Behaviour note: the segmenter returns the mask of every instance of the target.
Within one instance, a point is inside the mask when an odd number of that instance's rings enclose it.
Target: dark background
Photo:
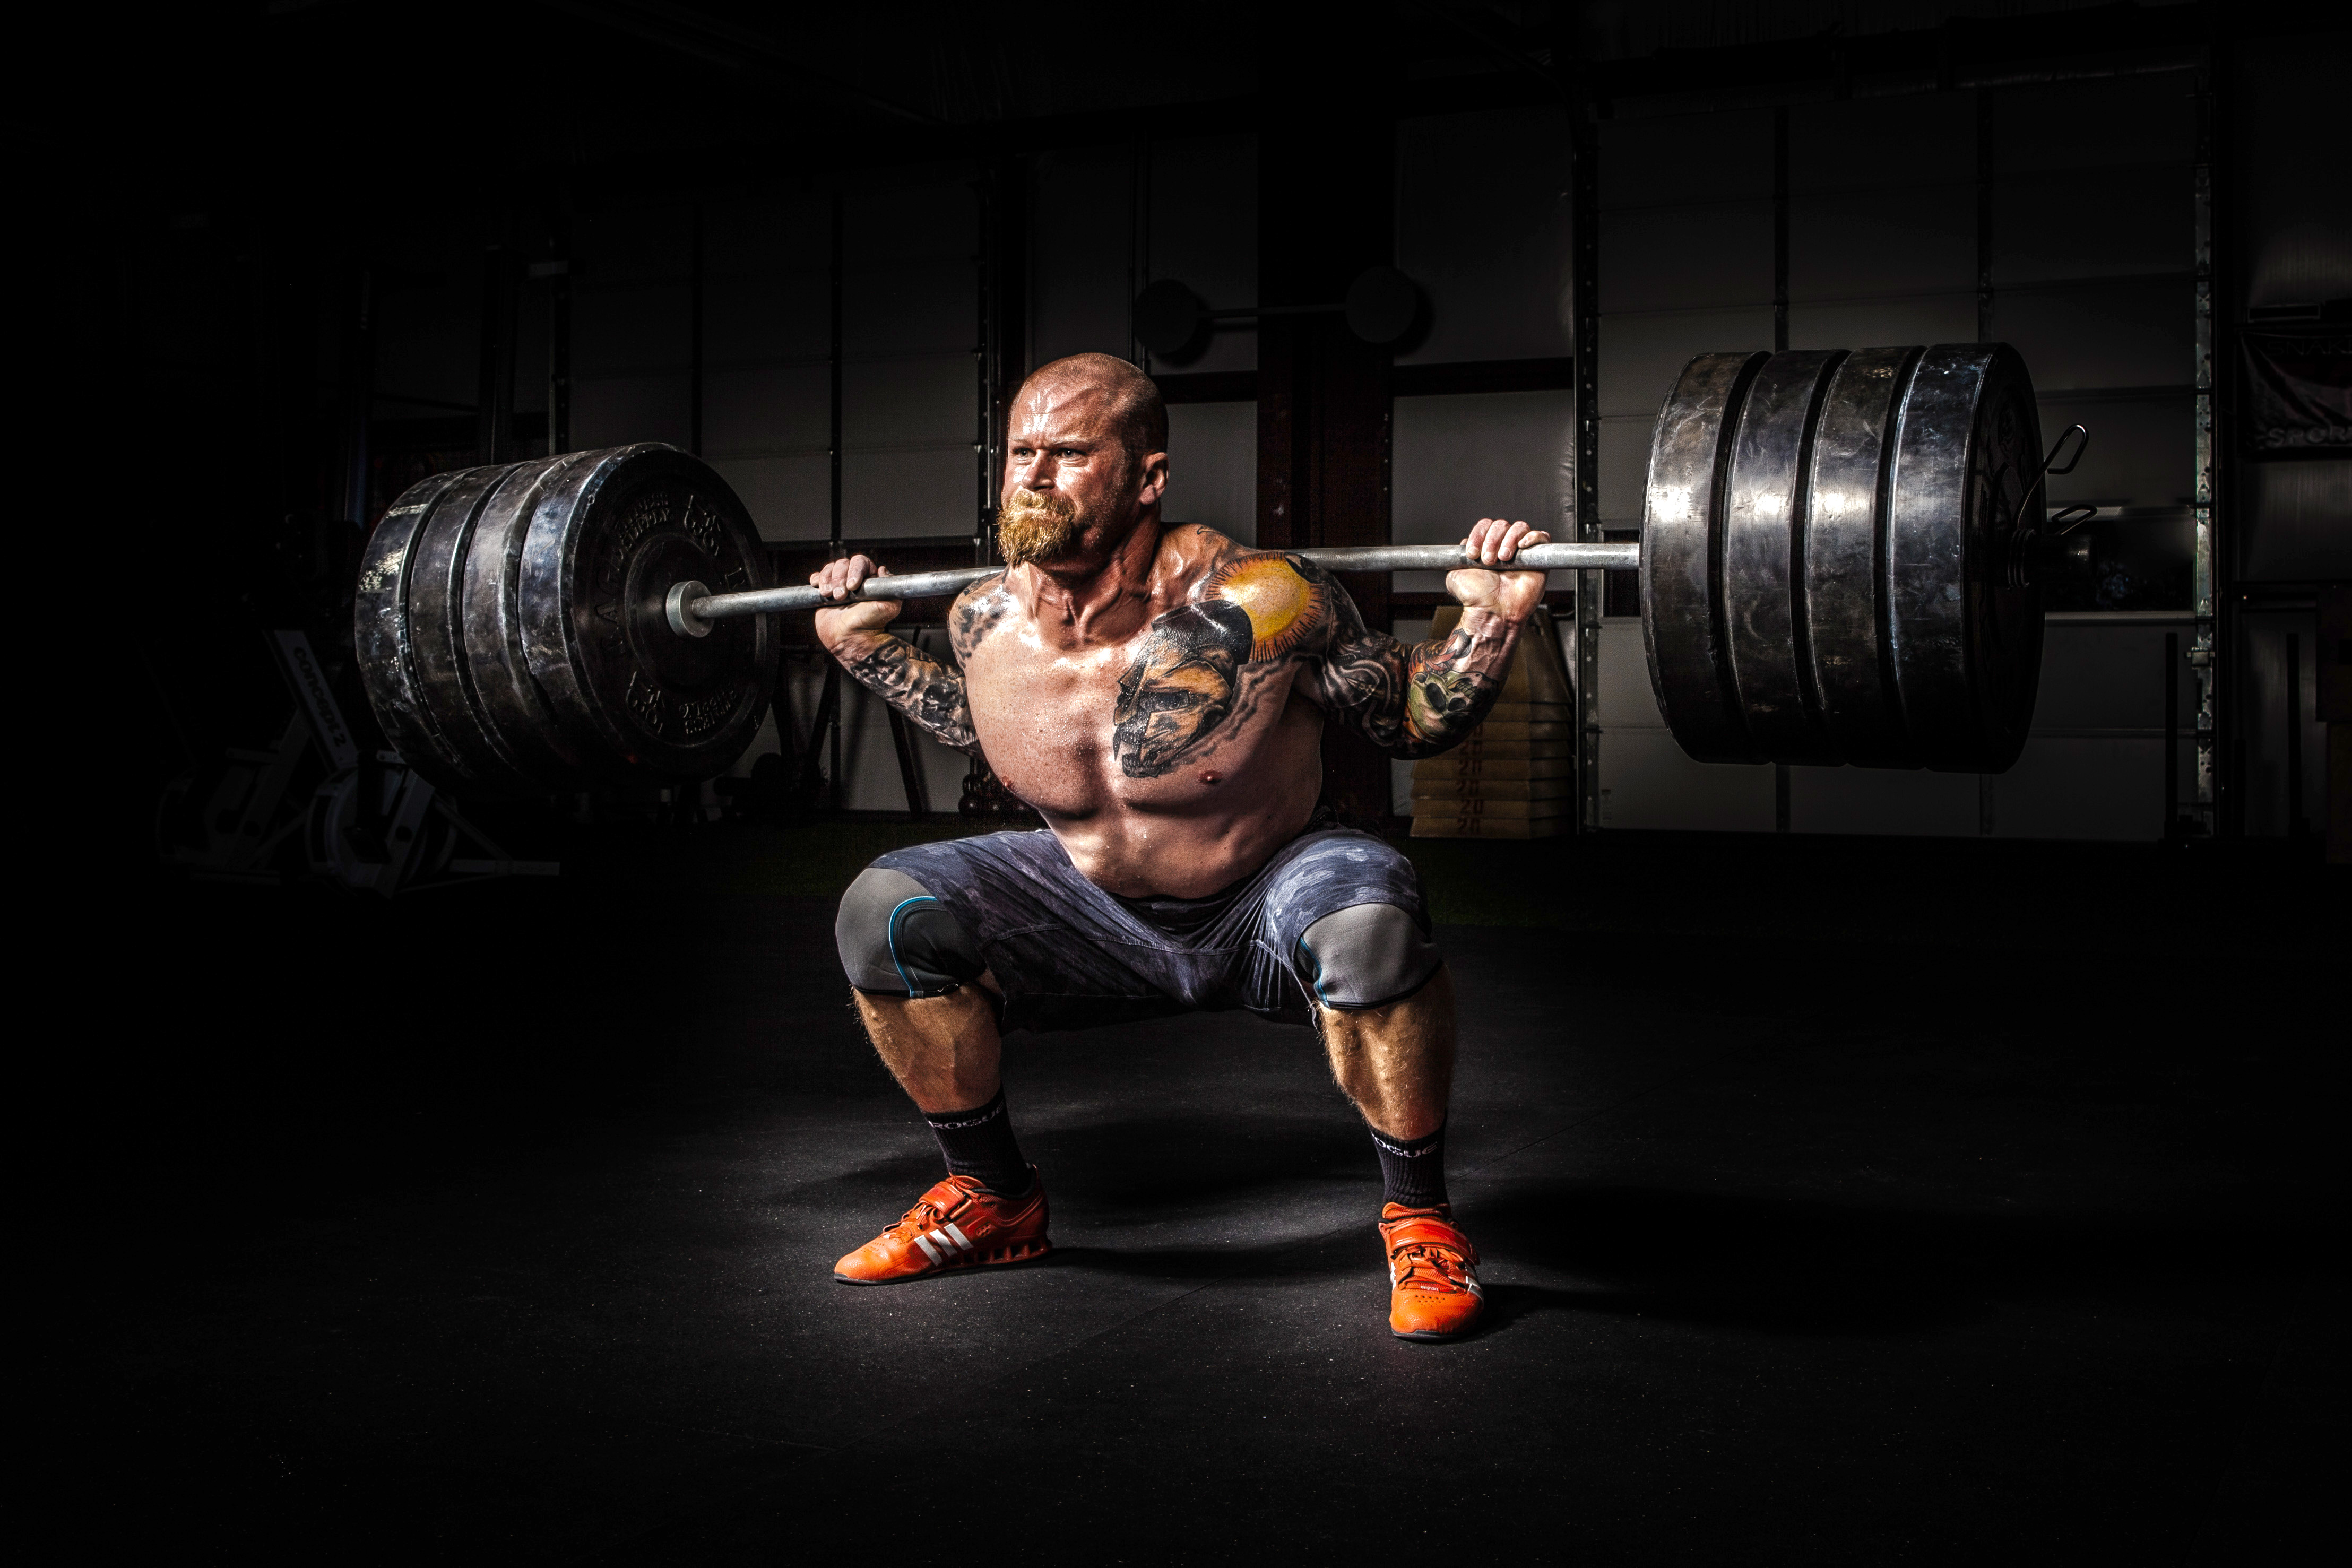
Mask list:
[[[929,1180],[932,1155],[846,1012],[828,944],[832,899],[873,852],[960,825],[872,809],[736,821],[631,794],[484,810],[504,842],[564,873],[371,900],[308,879],[226,886],[158,863],[155,801],[283,724],[289,702],[259,633],[289,625],[348,657],[349,567],[373,514],[424,473],[547,449],[547,410],[385,405],[367,374],[358,300],[477,286],[390,259],[410,229],[524,260],[564,254],[566,222],[662,197],[852,189],[919,167],[1032,173],[1065,152],[1159,135],[1255,135],[1259,298],[1323,296],[1387,252],[1392,128],[1409,115],[1702,91],[1718,104],[1876,71],[1951,92],[2059,61],[2178,59],[2221,73],[2244,131],[2263,85],[2229,73],[2260,51],[2343,50],[2287,8],[1445,5],[1004,14],[948,5],[816,14],[709,4],[392,5],[353,0],[89,18],[25,56],[34,227],[26,408],[59,454],[35,495],[117,547],[41,580],[131,578],[163,604],[107,612],[106,653],[70,656],[60,732],[105,758],[93,789],[26,810],[47,860],[57,821],[99,830],[75,862],[23,1039],[16,1169],[36,1329],[19,1371],[35,1450],[11,1515],[79,1556],[722,1562],[814,1553],[1103,1562],[1472,1552],[1597,1562],[2278,1561],[2316,1526],[2342,1450],[2340,1082],[2346,904],[2271,774],[2228,770],[2210,836],[2181,845],[1611,831],[1530,845],[1410,841],[1467,999],[1455,1197],[1488,1258],[1492,1329],[1433,1354],[1381,1336],[1372,1163],[1306,1036],[1227,1018],[1022,1042],[1007,1071],[1024,1137],[1054,1183],[1061,1254],[1049,1267],[903,1291],[846,1292],[824,1273]],[[1395,398],[1562,390],[1523,368],[1415,389],[1401,366],[1276,329],[1256,340],[1257,527],[1287,485],[1299,542],[1386,538],[1386,490],[1265,433],[1279,397],[1314,404],[1324,456],[1381,458]],[[2230,429],[2225,578],[2251,608],[2224,629],[2228,737],[2280,758],[2278,661],[2340,538],[2271,471],[2333,475],[2328,455],[2260,457]],[[2225,322],[2319,333],[2344,257],[2310,239],[2305,293],[2253,267],[2262,234],[2224,240]],[[2119,521],[2078,608],[2180,612],[2183,557]],[[2325,190],[2333,150],[2244,136],[2231,156],[2286,191]],[[1231,399],[1224,371],[1174,366],[1171,396]],[[1386,772],[1339,753],[1334,778],[1384,808]],[[1360,596],[1410,622],[1416,589],[1370,581]],[[44,648],[85,644],[95,611],[63,617]]]

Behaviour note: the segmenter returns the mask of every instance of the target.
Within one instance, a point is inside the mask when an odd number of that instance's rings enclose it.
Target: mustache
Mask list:
[[[1086,520],[1077,506],[1067,497],[1023,489],[1016,490],[999,511],[999,550],[1008,566],[1051,561],[1066,554],[1084,532]]]
[[[1073,520],[1077,517],[1078,509],[1074,502],[1060,495],[1047,495],[1024,488],[1015,490],[1001,509],[1000,517],[1018,516],[1025,519]]]

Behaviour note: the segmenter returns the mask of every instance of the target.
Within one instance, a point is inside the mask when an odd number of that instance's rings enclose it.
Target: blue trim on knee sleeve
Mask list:
[[[901,915],[909,905],[925,902],[939,904],[937,897],[924,893],[903,900],[892,909],[886,926],[886,934],[894,965],[909,996],[914,994],[913,981],[908,977],[898,954],[897,934]]]

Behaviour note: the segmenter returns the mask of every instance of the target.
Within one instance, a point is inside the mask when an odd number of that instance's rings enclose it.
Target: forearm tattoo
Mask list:
[[[910,643],[884,631],[863,631],[849,634],[835,648],[835,656],[849,674],[949,747],[977,755],[979,744],[971,723],[962,674],[923,654]]]
[[[1461,623],[1443,641],[1406,647],[1391,636],[1367,629],[1349,597],[1337,591],[1332,639],[1321,660],[1320,685],[1325,706],[1395,758],[1411,759],[1440,754],[1463,741],[1490,710],[1500,693],[1518,627],[1488,611],[1465,608]]]
[[[885,630],[850,633],[834,651],[835,658],[851,675],[950,747],[978,757],[982,749],[971,717],[965,680],[960,669],[943,665]],[[1001,573],[975,583],[960,594],[949,614],[950,641],[959,664],[968,660],[973,648],[1015,605]]]

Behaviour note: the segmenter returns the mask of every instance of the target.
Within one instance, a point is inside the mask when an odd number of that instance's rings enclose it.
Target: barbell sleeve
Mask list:
[[[806,585],[713,595],[698,581],[679,582],[670,590],[666,607],[671,629],[682,635],[704,636],[714,621],[764,613],[842,607],[862,601],[910,600],[950,594],[1003,570],[993,565],[867,579],[857,592],[844,599],[827,600],[814,588]],[[1326,547],[1290,552],[1336,571],[1444,570],[1478,565],[1454,545]],[[1639,567],[1638,542],[1554,543],[1525,548],[1505,570],[1630,570]]]

